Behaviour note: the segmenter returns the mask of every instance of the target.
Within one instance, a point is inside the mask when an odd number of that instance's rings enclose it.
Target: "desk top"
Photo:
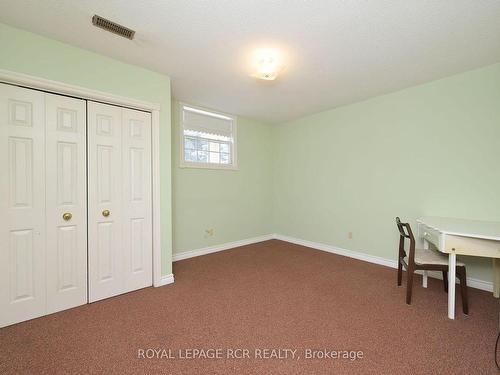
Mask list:
[[[500,222],[494,222],[459,219],[454,218],[432,217],[424,217],[417,219],[418,223],[424,224],[441,233],[460,236],[477,238],[500,241]]]

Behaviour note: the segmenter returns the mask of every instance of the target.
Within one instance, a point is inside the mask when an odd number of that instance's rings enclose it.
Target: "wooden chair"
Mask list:
[[[402,223],[398,216],[396,222],[400,235],[398,261],[398,273],[397,280],[398,286],[401,286],[402,280],[402,269],[405,268],[407,272],[407,284],[406,303],[411,304],[412,293],[413,275],[416,270],[433,271],[441,271],[443,276],[444,288],[445,292],[448,292],[448,256],[430,249],[419,249],[415,248],[415,239],[409,223]],[[466,277],[466,269],[463,263],[456,261],[456,274],[460,281],[462,304],[464,314],[468,314],[468,303]],[[410,245],[408,254],[405,249],[405,239],[409,239]]]

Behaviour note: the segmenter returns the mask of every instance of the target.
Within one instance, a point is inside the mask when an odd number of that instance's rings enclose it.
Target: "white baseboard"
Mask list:
[[[271,234],[212,246],[178,253],[174,253],[172,258],[174,262],[181,260],[208,254],[247,245],[265,241],[275,239],[307,247],[368,262],[396,269],[397,267],[397,261],[393,259],[389,259],[351,250],[344,249],[336,246],[295,238],[289,236],[278,234]],[[493,284],[494,283],[474,278],[467,277],[467,282],[468,286],[474,288],[491,292],[493,291]],[[158,286],[165,285],[174,281],[172,273],[171,275],[163,276]],[[437,272],[429,272],[428,276],[433,278],[442,279],[441,273]]]
[[[187,251],[175,253],[173,254],[172,259],[173,262],[181,260],[199,256],[230,249],[238,247],[256,243],[274,239],[274,235],[271,234],[261,236],[227,243],[216,245],[198,249]]]
[[[397,269],[397,260],[388,259],[359,252],[344,249],[334,246],[300,239],[278,234],[274,234],[272,238],[284,241],[323,251],[356,259],[389,267]],[[493,284],[494,283],[474,278],[467,277],[467,285],[470,287],[490,292],[493,292]],[[442,280],[442,274],[439,272],[428,272],[428,276]]]
[[[467,286],[470,287],[490,292],[492,293],[493,291],[493,282],[490,282],[479,279],[467,277]]]
[[[280,240],[327,252],[352,258],[389,267],[393,268],[397,268],[397,261],[371,255],[364,253],[343,249],[335,246],[314,242],[295,238],[279,234],[275,234],[273,238]]]
[[[467,277],[467,286],[469,287],[478,289],[490,292],[493,292],[493,283],[479,279]],[[437,279],[441,280],[443,279],[442,274],[441,272],[435,271],[428,271],[428,276]],[[421,274],[424,272],[420,271],[417,271],[417,273]],[[456,283],[459,283],[458,279]]]
[[[174,283],[174,276],[172,273],[167,275],[161,276],[159,283],[156,285],[153,286],[158,287],[173,283]]]

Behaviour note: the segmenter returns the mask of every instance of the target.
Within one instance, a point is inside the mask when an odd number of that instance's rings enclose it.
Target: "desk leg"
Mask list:
[[[422,284],[423,288],[427,288],[428,282],[428,271],[424,270],[423,273]],[[427,249],[429,248],[429,244],[424,238],[423,240],[423,249]]]
[[[456,254],[450,252],[449,256],[448,285],[448,319],[455,319],[455,304],[456,270]]]
[[[495,298],[499,298],[500,294],[500,259],[498,258],[493,258],[493,294]]]

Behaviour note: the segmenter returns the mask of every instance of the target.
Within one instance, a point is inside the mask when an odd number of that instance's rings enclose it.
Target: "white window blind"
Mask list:
[[[192,167],[223,168],[230,169],[236,167],[236,123],[235,118],[224,114],[209,111],[191,106],[181,104],[181,120],[182,124],[181,139],[181,166]]]
[[[184,107],[183,115],[184,129],[202,133],[211,134],[228,137],[232,137],[232,127],[233,123],[232,119],[219,117],[216,117],[212,114],[198,112],[188,107]]]

